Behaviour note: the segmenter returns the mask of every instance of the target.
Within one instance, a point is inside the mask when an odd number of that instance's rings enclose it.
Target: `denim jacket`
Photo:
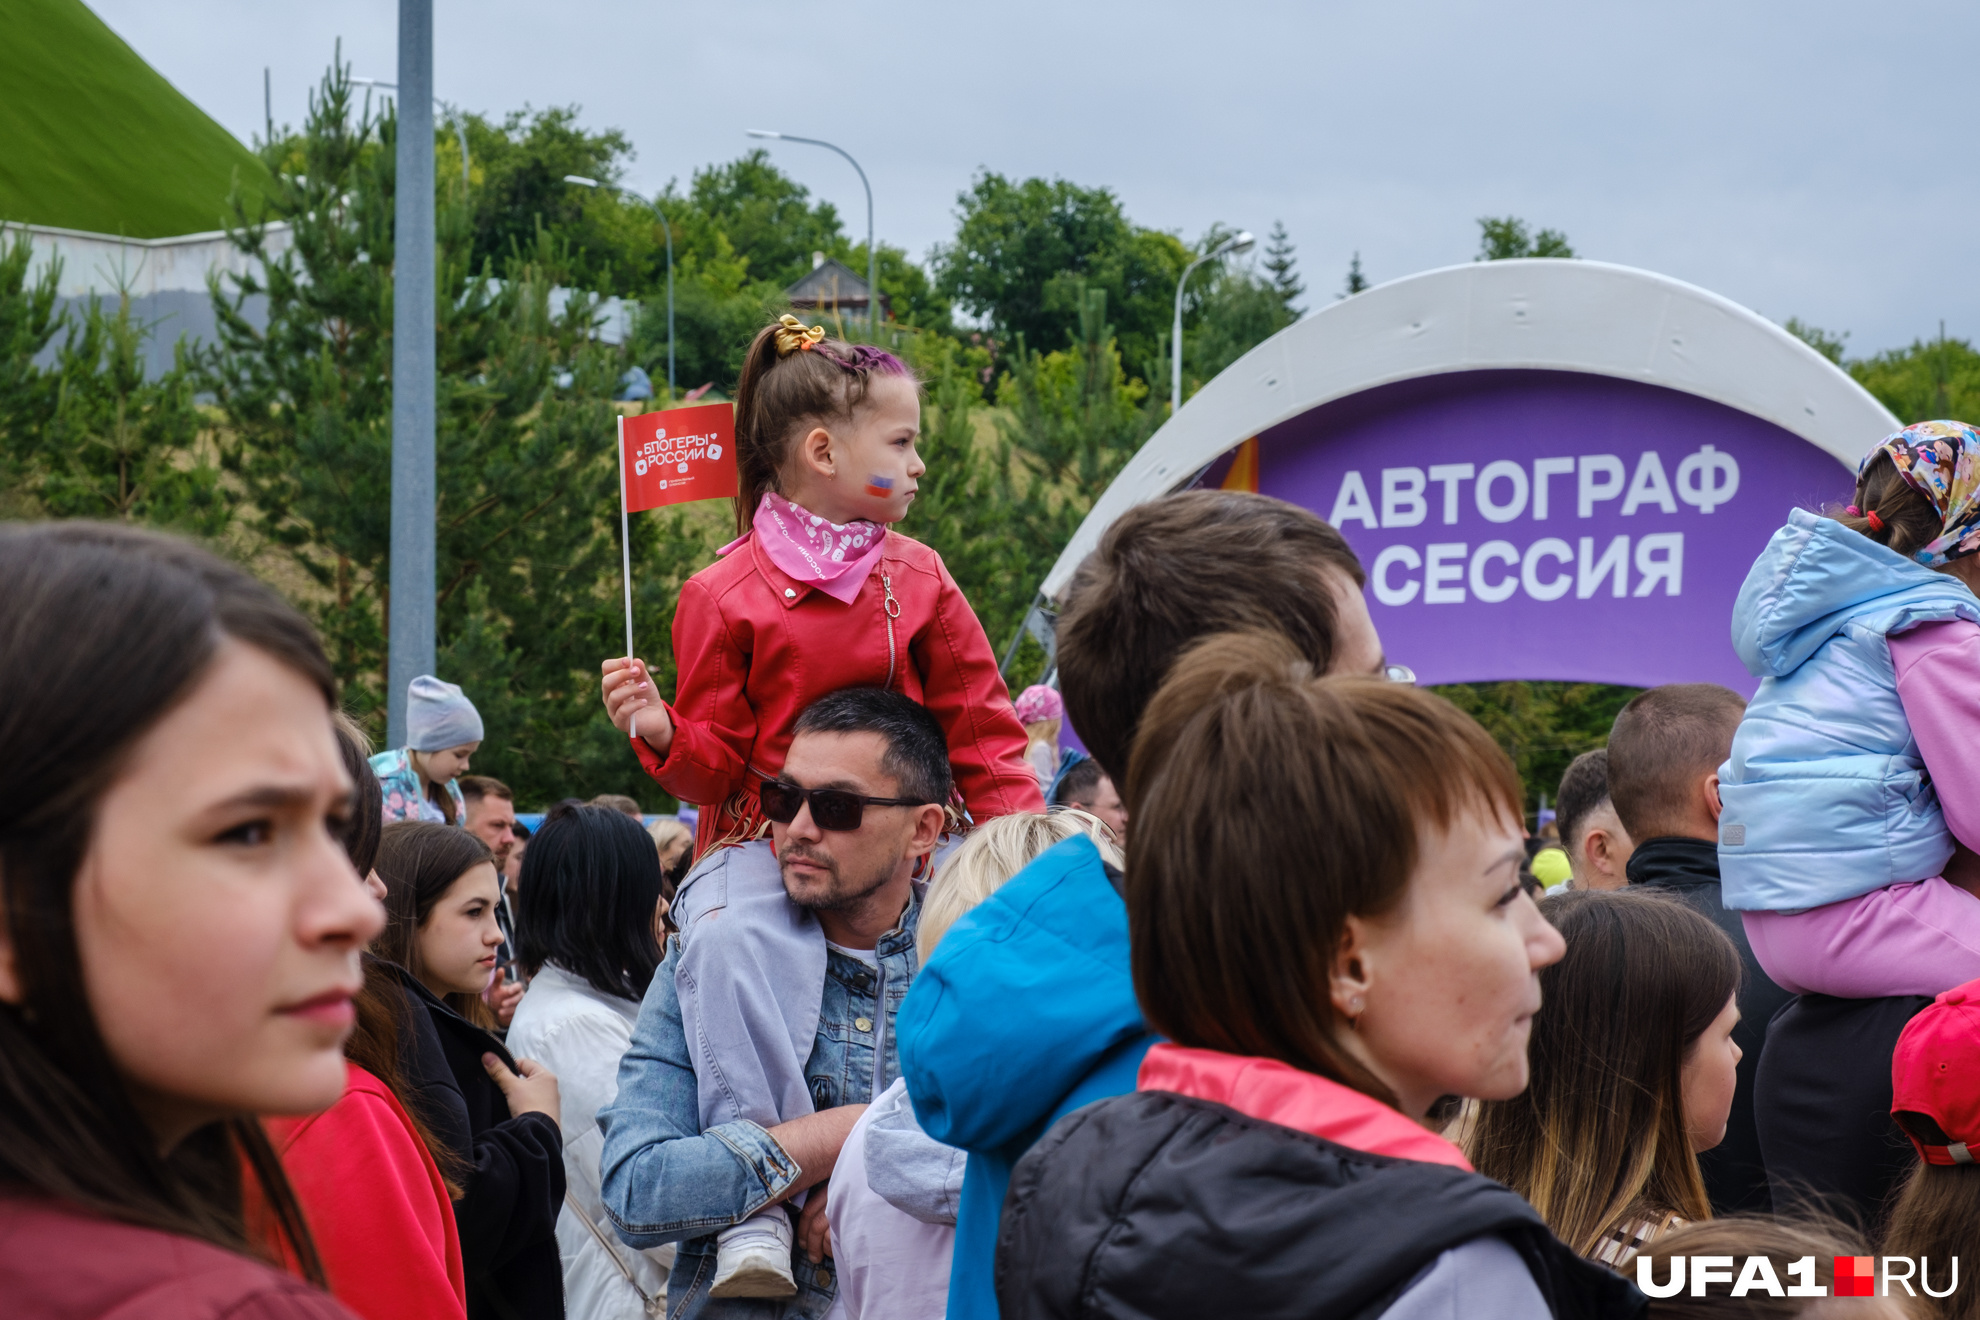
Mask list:
[[[794,1161],[763,1127],[744,1118],[701,1131],[696,1086],[674,981],[681,948],[673,942],[641,1005],[630,1045],[619,1066],[617,1099],[597,1116],[605,1140],[601,1164],[603,1201],[615,1229],[626,1243],[644,1250],[667,1242],[681,1243],[669,1281],[670,1320],[818,1320],[836,1296],[833,1261],[814,1267],[800,1249],[793,1252],[798,1294],[787,1299],[710,1299],[707,1294],[715,1270],[716,1232],[744,1219],[785,1193],[800,1173]],[[835,950],[829,951],[818,1030],[805,1073],[817,1109],[870,1102],[900,1074],[894,1020],[917,967],[914,944],[920,906],[918,890],[897,927],[877,942],[878,970]]]

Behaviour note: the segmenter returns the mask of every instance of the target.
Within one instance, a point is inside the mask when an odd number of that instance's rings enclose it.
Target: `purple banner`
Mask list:
[[[1852,474],[1832,456],[1771,423],[1692,395],[1621,379],[1576,373],[1494,370],[1442,375],[1380,387],[1313,410],[1259,436],[1258,490],[1310,508],[1342,530],[1370,575],[1366,596],[1390,660],[1413,667],[1423,683],[1555,678],[1646,686],[1708,680],[1751,694],[1756,684],[1732,652],[1728,630],[1733,599],[1754,558],[1792,509],[1848,500]]]

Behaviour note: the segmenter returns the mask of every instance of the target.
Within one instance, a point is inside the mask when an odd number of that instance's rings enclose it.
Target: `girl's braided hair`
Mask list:
[[[830,420],[848,420],[866,400],[874,374],[915,379],[906,364],[884,349],[826,337],[823,327],[807,327],[788,314],[758,332],[747,351],[736,391],[735,430],[738,489],[735,506],[738,534],[746,534],[765,492],[777,490],[779,475],[804,424]]]

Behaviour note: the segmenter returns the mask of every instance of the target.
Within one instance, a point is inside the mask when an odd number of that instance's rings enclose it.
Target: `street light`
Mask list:
[[[565,182],[590,189],[609,190],[640,201],[651,209],[662,224],[666,247],[667,275],[667,338],[669,403],[673,402],[676,392],[675,349],[675,321],[671,230],[663,211],[657,204],[630,190],[581,175],[569,174],[563,176]]]
[[[772,130],[750,129],[746,134],[753,138],[778,140],[818,146],[834,151],[851,163],[859,175],[866,193],[868,216],[869,284],[868,329],[869,339],[875,336],[879,295],[877,283],[877,251],[874,238],[873,203],[871,189],[863,170],[855,159],[843,149],[826,141],[795,136]]]
[[[1175,300],[1174,322],[1172,336],[1172,417],[1179,411],[1182,400],[1182,381],[1183,299],[1186,283],[1196,268],[1208,261],[1228,255],[1237,255],[1250,250],[1255,245],[1255,237],[1248,231],[1239,231],[1190,263],[1179,280]]]
[[[464,117],[458,114],[455,106],[434,96],[432,103],[446,113],[455,116],[455,127],[463,164],[463,188],[467,189],[470,159]],[[354,76],[348,80],[353,84],[380,88],[397,93],[397,84],[371,78]]]
[[[398,0],[398,84],[405,88],[396,145],[393,297],[392,426],[387,681],[389,746],[405,747],[411,679],[436,672],[437,563],[435,161],[432,140],[432,0]]]

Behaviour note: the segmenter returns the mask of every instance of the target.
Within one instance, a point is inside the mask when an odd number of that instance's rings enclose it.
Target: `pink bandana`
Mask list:
[[[814,584],[818,589],[846,604],[854,599],[882,555],[885,533],[883,525],[865,519],[843,524],[830,523],[777,494],[766,491],[754,517],[751,531],[774,565],[793,579]],[[717,551],[724,555],[745,544],[751,538],[744,535]]]

